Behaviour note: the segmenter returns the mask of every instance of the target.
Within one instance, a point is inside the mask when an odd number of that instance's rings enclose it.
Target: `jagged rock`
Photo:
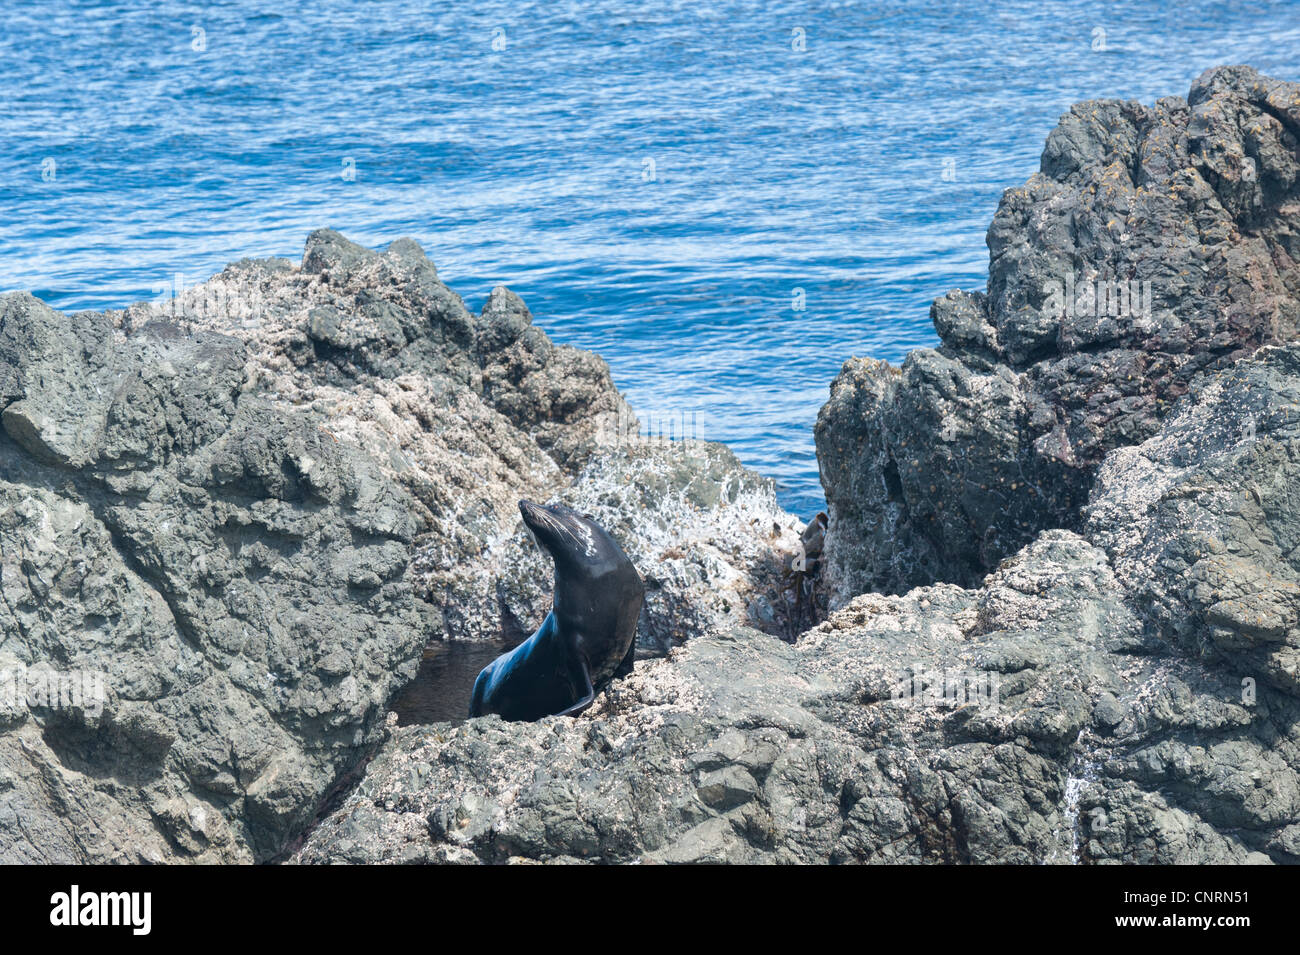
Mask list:
[[[1137,444],[1154,434],[1173,402],[1201,376],[1267,345],[1295,338],[1300,312],[1300,86],[1267,79],[1242,66],[1210,70],[1195,82],[1187,100],[1166,97],[1151,107],[1109,100],[1075,105],[1048,138],[1039,172],[1022,188],[1006,191],[988,233],[990,267],[987,293],[952,292],[934,302],[931,315],[942,346],[912,352],[899,370],[863,358],[847,361],[817,422],[816,439],[831,519],[826,549],[833,606],[867,589],[898,592],[939,579],[969,585],[1046,527],[1077,528],[1099,463],[1111,449]]]
[[[245,861],[274,855],[308,822],[321,798],[375,737],[390,695],[412,672],[428,626],[405,576],[414,528],[409,497],[364,456],[327,438],[311,413],[276,411],[242,387],[242,347],[231,339],[149,323],[127,339],[112,335],[102,315],[61,316],[26,295],[10,295],[0,305],[5,345],[0,352],[9,379],[0,452],[0,664],[15,707],[2,738],[0,856],[7,861]],[[70,706],[27,692],[43,667],[74,680],[100,679],[100,697]],[[343,678],[316,665],[322,657],[344,653],[356,662]]]
[[[438,278],[434,267],[411,239],[396,240],[383,253],[366,249],[327,229],[309,236],[301,270],[282,260],[238,263],[172,302],[131,308],[117,319],[128,328],[162,311],[176,313],[188,327],[226,332],[248,343],[243,374],[280,407],[308,407],[322,416],[327,434],[366,453],[395,481],[410,489],[421,526],[416,533],[412,579],[417,593],[440,611],[445,639],[513,638],[531,631],[546,613],[552,577],[518,520],[518,499],[567,500],[618,526],[618,537],[635,559],[650,558],[649,540],[663,541],[668,520],[676,534],[701,541],[699,550],[683,545],[683,559],[702,569],[698,576],[641,568],[665,581],[659,596],[648,599],[641,640],[644,652],[661,652],[670,641],[738,622],[779,630],[780,583],[770,580],[768,547],[788,550],[791,543],[771,526],[800,527],[771,501],[746,493],[738,503],[715,488],[710,499],[670,514],[670,505],[689,485],[752,490],[769,486],[723,450],[710,452],[685,465],[670,452],[634,472],[610,463],[644,451],[635,416],[614,387],[606,363],[595,354],[551,343],[519,297],[504,287],[494,289],[476,318]],[[643,517],[596,506],[595,495],[628,495],[616,485],[636,479],[666,492]],[[669,623],[666,607],[682,608],[706,590],[712,603]],[[742,578],[761,565],[766,576],[755,585]],[[753,594],[768,594],[747,614]],[[705,538],[719,538],[725,554]]]
[[[240,262],[178,297],[117,312],[63,315],[24,293],[0,297],[0,859],[8,861],[256,861],[282,854],[376,743],[385,712],[430,641],[532,629],[545,613],[551,577],[520,531],[517,500],[565,495],[603,515],[659,582],[644,624],[644,649],[660,652],[672,641],[747,619],[748,600],[780,601],[779,550],[797,538],[800,525],[777,507],[770,487],[717,446],[685,460],[672,449],[619,448],[620,427],[636,423],[599,357],[550,343],[514,293],[496,288],[477,318],[444,284],[414,241],[398,240],[380,254],[323,229],[309,237],[300,269],[281,259]],[[4,673],[39,683],[71,674],[102,674],[103,706],[45,705],[4,690]],[[640,522],[626,497],[664,492]],[[679,551],[661,555],[671,535]]]
[[[1068,797],[1080,734],[1090,731],[1094,696],[1103,689],[1128,701],[1124,678],[1103,645],[1135,630],[1137,623],[1118,600],[1102,553],[1066,532],[1054,532],[978,594],[946,585],[900,597],[862,597],[792,648],[747,629],[693,641],[667,660],[644,664],[586,719],[509,725],[494,719],[398,730],[343,808],[312,834],[298,861],[509,861],[513,859],[680,862],[1037,861],[1072,859],[1078,821]],[[1005,672],[996,710],[893,701],[890,696],[906,675],[929,670],[959,674]],[[1241,861],[1250,850],[1211,831],[1214,858]],[[1058,584],[1049,598],[1021,589],[1048,579]]]
[[[1300,514],[1295,505],[1295,489],[1300,486],[1300,346],[1268,347],[1224,373],[1196,385],[1155,439],[1111,454],[1098,473],[1096,500],[1086,509],[1088,533],[1108,550],[1119,577],[1145,609],[1155,628],[1217,669],[1300,696]]]
[[[1067,530],[1044,531],[974,589],[939,583],[901,596],[861,595],[790,646],[744,628],[695,639],[663,660],[644,662],[583,717],[511,725],[494,718],[395,730],[354,794],[311,835],[296,859],[305,862],[589,860],[604,862],[1300,862],[1300,748],[1291,729],[1300,714],[1300,689],[1294,677],[1300,501],[1292,493],[1300,457],[1300,345],[1270,349],[1196,386],[1152,439],[1108,456],[1088,510],[1088,539]]]

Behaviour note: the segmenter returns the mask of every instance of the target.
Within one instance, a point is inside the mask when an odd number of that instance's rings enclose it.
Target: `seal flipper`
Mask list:
[[[484,715],[483,708],[484,700],[488,684],[490,680],[488,675],[491,665],[482,670],[476,679],[473,689],[471,701],[469,708],[468,716],[472,718]]]
[[[633,670],[636,646],[635,637],[630,645],[627,653],[613,673],[613,678],[620,679],[630,674]]]
[[[581,713],[593,703],[596,692],[592,684],[589,668],[585,659],[579,658],[576,663],[576,669],[581,677],[582,683],[585,687],[584,695],[579,700],[557,714],[561,716],[575,716]]]

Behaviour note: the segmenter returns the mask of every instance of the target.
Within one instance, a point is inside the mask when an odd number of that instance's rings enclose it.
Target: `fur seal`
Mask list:
[[[519,503],[524,522],[554,561],[555,573],[552,610],[530,638],[485,666],[476,680],[469,711],[471,717],[495,713],[511,721],[533,721],[548,715],[574,716],[586,709],[613,678],[632,672],[636,628],[645,590],[637,571],[616,541],[598,524],[564,505],[540,506],[525,500]]]

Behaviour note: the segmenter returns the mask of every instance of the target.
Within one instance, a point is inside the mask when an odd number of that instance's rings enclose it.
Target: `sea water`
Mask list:
[[[5,4],[0,33],[6,99],[0,113],[0,290],[28,289],[60,309],[117,307],[200,281],[242,256],[300,256],[306,234],[325,225],[376,248],[406,234],[420,241],[445,279],[476,311],[496,283],[515,289],[554,339],[600,352],[643,421],[691,421],[693,436],[726,441],[746,463],[779,481],[782,504],[806,518],[823,504],[811,429],[832,378],[850,355],[899,361],[910,349],[935,343],[928,303],[952,287],[984,288],[987,264],[984,234],[1002,192],[1035,172],[1045,136],[1074,101],[1183,95],[1204,68],[1242,62],[1283,79],[1300,80],[1300,7],[1294,2],[757,2],[410,2],[78,3]]]

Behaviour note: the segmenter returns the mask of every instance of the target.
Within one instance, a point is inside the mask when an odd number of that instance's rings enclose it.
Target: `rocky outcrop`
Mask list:
[[[597,356],[551,343],[513,293],[498,288],[473,316],[409,239],[375,253],[326,230],[311,235],[302,261],[243,261],[177,298],[103,314],[60,315],[26,294],[0,297],[0,861],[605,862],[1300,862],[1300,500],[1300,344],[1296,346],[1300,89],[1230,67],[1203,75],[1186,101],[1076,106],[1050,138],[1038,176],[1005,196],[988,238],[993,255],[987,294],[950,293],[932,310],[942,347],[913,353],[901,369],[853,359],[837,379],[816,431],[832,520],[807,529],[777,507],[771,487],[718,445],[628,441],[630,412]],[[397,728],[387,706],[430,640],[524,635],[545,613],[552,573],[518,525],[517,499],[562,500],[596,517],[621,540],[648,584],[639,637],[644,658],[580,717],[511,725],[495,718]],[[838,609],[819,623],[802,599],[821,545]]]
[[[1115,448],[1137,444],[1154,435],[1173,403],[1201,377],[1265,345],[1295,338],[1300,309],[1300,86],[1268,79],[1243,66],[1210,70],[1195,82],[1187,99],[1164,98],[1151,107],[1114,100],[1075,105],[1048,138],[1039,170],[1024,187],[1005,192],[989,231],[990,267],[986,293],[952,292],[934,303],[931,315],[942,345],[911,352],[900,369],[865,358],[847,361],[816,424],[818,454],[831,517],[826,549],[833,605],[869,589],[899,592],[940,579],[969,586],[1046,527],[1077,528],[1100,462]]]
[[[174,326],[151,322],[123,340],[104,314],[60,315],[26,294],[0,301],[0,368],[5,384],[0,459],[0,759],[0,857],[8,862],[159,861],[188,856],[201,861],[245,861],[270,856],[309,821],[317,804],[377,734],[391,693],[410,675],[429,626],[405,576],[415,528],[409,496],[366,457],[327,436],[317,415],[278,410],[245,388],[241,345],[224,336],[182,334]]]
[[[1300,483],[1300,346],[1263,348],[1254,358],[1199,384],[1156,437],[1136,447],[1120,449],[1108,457],[1099,472],[1095,500],[1085,509],[1087,534],[1107,549],[1119,579],[1158,631],[1207,665],[1300,697],[1300,512],[1294,498]]]
[[[187,328],[222,332],[245,342],[242,373],[276,408],[310,408],[331,437],[368,455],[393,481],[409,490],[419,528],[413,583],[418,594],[446,612],[448,638],[481,638],[498,632],[495,593],[477,565],[495,541],[516,532],[519,498],[545,499],[571,480],[571,471],[628,410],[598,356],[550,343],[516,295],[503,288],[495,290],[477,318],[438,278],[435,267],[411,240],[396,240],[381,254],[354,244],[332,231],[322,230],[309,237],[300,270],[280,259],[236,263],[211,280],[171,301],[130,308],[117,319],[128,330],[162,312],[175,315]]]
[[[899,596],[860,595],[790,646],[747,628],[695,639],[665,659],[641,664],[583,717],[512,725],[493,718],[394,730],[357,789],[311,836],[296,859],[303,862],[1011,862],[1300,862],[1300,751],[1291,729],[1300,713],[1293,661],[1300,639],[1295,623],[1299,505],[1290,493],[1300,452],[1296,415],[1300,346],[1272,349],[1198,384],[1151,439],[1107,456],[1088,512],[1085,533],[1045,530],[971,590],[940,583]]]
[[[776,507],[772,489],[717,445],[692,450],[617,445],[635,421],[598,356],[549,342],[516,295],[500,287],[474,317],[410,239],[374,253],[326,229],[310,236],[300,268],[282,259],[241,262],[177,297],[116,312],[64,315],[21,293],[0,301],[0,861],[258,861],[283,853],[379,741],[385,713],[430,641],[531,630],[545,613],[552,578],[519,529],[518,499],[565,496],[601,514],[626,542],[655,588],[642,627],[646,649],[658,650],[697,633],[750,621],[751,604],[775,630],[779,623],[757,598],[781,599],[778,547],[797,539],[800,526]],[[638,495],[658,500],[639,521],[629,502]]]
[[[211,280],[160,307],[181,316],[188,327],[224,331],[247,342],[244,375],[281,407],[308,407],[322,416],[328,434],[372,457],[391,479],[409,490],[421,525],[413,549],[412,581],[417,594],[439,610],[445,639],[512,638],[532,631],[549,610],[550,571],[518,520],[518,499],[556,500],[586,509],[616,532],[652,587],[640,630],[642,652],[662,652],[675,641],[740,622],[791,635],[784,611],[780,559],[794,548],[800,524],[777,507],[771,482],[746,470],[727,449],[701,441],[664,443],[640,439],[635,416],[615,388],[600,356],[550,342],[518,295],[499,286],[475,317],[438,278],[435,267],[411,240],[398,240],[382,253],[363,248],[326,229],[309,237],[301,270],[282,260],[236,263]],[[130,309],[118,319],[128,329],[160,311],[158,305]]]

